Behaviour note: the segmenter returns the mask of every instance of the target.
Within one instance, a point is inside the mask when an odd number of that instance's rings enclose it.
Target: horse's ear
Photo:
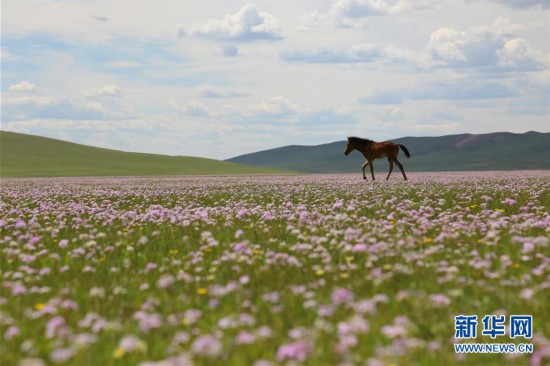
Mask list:
[[[349,138],[351,137],[347,136],[348,141],[351,139]]]

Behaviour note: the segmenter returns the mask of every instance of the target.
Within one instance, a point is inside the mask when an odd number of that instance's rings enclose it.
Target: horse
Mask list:
[[[393,163],[395,162],[401,171],[405,181],[407,181],[407,177],[403,168],[402,164],[398,161],[397,157],[400,147],[408,158],[410,158],[410,154],[408,150],[404,145],[395,143],[390,141],[376,142],[372,140],[356,137],[347,137],[348,141],[346,148],[344,152],[346,156],[354,150],[361,152],[367,160],[362,166],[363,179],[367,179],[365,172],[366,165],[369,165],[373,181],[375,180],[373,165],[373,160],[387,157],[389,164],[389,172],[386,179],[388,181],[393,169]]]

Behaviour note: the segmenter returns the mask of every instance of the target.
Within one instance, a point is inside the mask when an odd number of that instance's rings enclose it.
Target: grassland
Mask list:
[[[71,365],[343,365],[543,365],[550,361],[550,306],[548,292],[550,285],[550,175],[543,172],[411,175],[408,183],[398,179],[367,184],[356,176],[297,176],[206,178],[120,178],[4,179],[1,191],[0,236],[0,359],[5,366],[21,363]],[[510,315],[533,315],[533,338],[481,335],[484,315],[505,315],[508,331]],[[533,343],[533,354],[455,354],[453,343]],[[477,337],[464,340],[455,338],[455,317],[459,315],[478,315]]]
[[[270,168],[256,167],[204,158],[160,155],[125,152],[87,146],[36,136],[0,131],[0,177],[50,177],[73,176],[145,176],[184,175],[265,174],[284,173],[283,171]]]

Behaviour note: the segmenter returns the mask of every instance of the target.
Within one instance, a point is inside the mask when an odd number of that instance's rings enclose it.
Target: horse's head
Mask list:
[[[352,143],[350,137],[348,137],[348,142],[346,146],[344,153],[346,156],[356,148],[352,145]]]

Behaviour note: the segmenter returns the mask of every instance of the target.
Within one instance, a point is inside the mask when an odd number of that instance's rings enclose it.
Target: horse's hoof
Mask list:
[[[362,178],[365,180],[367,180],[367,178],[365,177]]]

